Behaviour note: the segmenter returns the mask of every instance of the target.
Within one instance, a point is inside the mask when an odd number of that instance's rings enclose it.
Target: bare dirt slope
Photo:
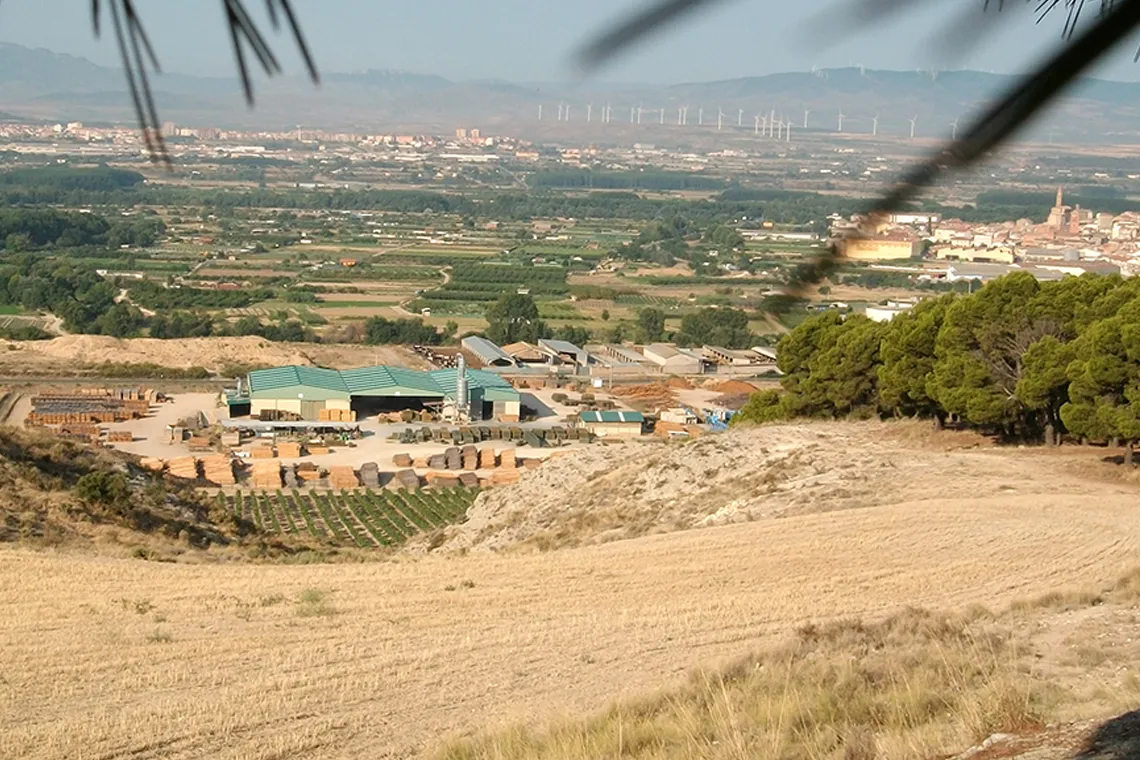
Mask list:
[[[1040,450],[994,450],[985,439],[968,434],[935,434],[923,423],[805,423],[738,430],[680,445],[657,441],[593,447],[579,454],[556,459],[512,489],[486,492],[475,502],[466,524],[454,528],[441,550],[499,550],[518,546],[542,549],[610,541],[645,534],[712,525],[958,497],[982,499],[1085,493],[1086,485],[1071,466],[1056,470],[1057,455]],[[955,484],[952,492],[940,487],[945,481]]]
[[[271,366],[294,364],[348,368],[378,363],[388,363],[417,368],[426,368],[423,360],[403,348],[301,343],[276,343],[254,336],[227,338],[198,338],[166,340],[144,338],[120,339],[105,336],[71,335],[44,341],[0,341],[0,371],[20,374],[57,372],[71,373],[80,365],[96,365],[104,363],[149,363],[178,368],[201,367],[217,372],[228,365]]]
[[[657,501],[633,514],[681,515],[687,525],[717,511],[716,501],[783,516],[546,552],[445,554],[360,565],[282,566],[163,564],[18,549],[0,550],[0,585],[6,589],[0,622],[0,757],[184,758],[375,757],[411,755],[444,734],[523,717],[534,722],[555,713],[594,710],[621,695],[635,695],[678,680],[695,665],[714,663],[773,641],[806,620],[877,617],[910,605],[952,610],[977,602],[997,607],[1050,590],[1107,584],[1135,562],[1140,546],[1135,485],[1091,476],[1110,467],[1082,452],[944,451],[920,439],[908,448],[884,426],[857,425],[761,431],[720,439],[722,469],[764,438],[775,462],[803,462],[755,497],[744,490],[764,481],[764,468],[712,476],[714,440],[679,460],[664,450],[618,474],[588,479],[575,509],[588,499],[598,511],[615,510],[665,481],[676,484],[671,502]],[[567,489],[547,499],[535,481],[503,492],[547,515]],[[692,486],[703,477],[720,491]]]

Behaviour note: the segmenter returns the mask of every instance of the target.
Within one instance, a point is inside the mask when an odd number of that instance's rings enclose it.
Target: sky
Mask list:
[[[1059,13],[1035,27],[1029,4],[1009,1],[999,23],[989,24],[996,14],[982,15],[982,0],[911,0],[911,9],[886,23],[854,24],[856,4],[850,0],[720,0],[713,8],[657,35],[594,75],[598,81],[662,84],[716,80],[853,65],[898,70],[967,68],[1006,73],[1021,71],[1059,42],[1064,17]],[[453,80],[502,79],[517,82],[573,81],[572,53],[588,38],[642,6],[646,0],[423,0],[294,0],[321,70],[341,72],[388,68],[443,76]],[[219,0],[134,0],[167,71],[210,76],[232,76],[234,63]],[[118,66],[117,50],[111,37],[93,38],[87,0],[6,0],[0,4],[0,40],[80,56],[104,65]],[[1140,81],[1140,64],[1131,63],[1139,39],[1092,73],[1110,79]],[[282,36],[277,47],[287,72],[300,73],[302,67]],[[255,17],[265,18],[262,0],[246,0]],[[988,35],[959,22],[980,17]],[[958,57],[946,53],[958,44]],[[977,41],[963,51],[963,40]]]

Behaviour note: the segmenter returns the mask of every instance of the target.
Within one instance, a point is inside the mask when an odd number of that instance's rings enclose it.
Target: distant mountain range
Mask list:
[[[610,135],[646,133],[645,141],[665,142],[684,133],[676,129],[680,108],[688,106],[688,127],[695,127],[702,108],[705,126],[715,125],[720,112],[725,128],[748,132],[756,115],[774,112],[801,129],[805,120],[815,131],[838,131],[838,113],[844,113],[844,132],[871,132],[872,117],[878,116],[879,134],[907,135],[914,117],[917,137],[945,136],[956,118],[964,126],[969,115],[1016,81],[1014,76],[964,70],[929,73],[844,68],[668,86],[546,83],[518,84],[501,81],[456,82],[438,76],[396,71],[325,73],[319,89],[300,76],[257,82],[257,108],[246,109],[236,79],[166,74],[151,78],[162,118],[185,125],[239,128],[291,129],[297,126],[370,132],[419,131],[447,132],[459,126],[483,127],[485,131],[556,138],[607,134],[599,122],[605,105],[611,106]],[[81,58],[0,42],[0,105],[9,117],[58,121],[134,122],[123,72]],[[1140,142],[1140,84],[1087,79],[1075,86],[1040,129],[1059,139],[1087,142]],[[642,126],[630,125],[631,109],[642,108]],[[558,121],[559,105],[569,107],[571,121]],[[538,106],[543,105],[543,122],[538,121]],[[588,106],[593,124],[585,124]]]

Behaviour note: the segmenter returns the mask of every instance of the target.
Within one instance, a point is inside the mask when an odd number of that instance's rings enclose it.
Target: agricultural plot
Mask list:
[[[218,494],[218,503],[236,516],[252,523],[265,533],[309,537],[328,543],[363,548],[398,547],[414,536],[463,521],[479,490],[458,488],[423,492],[351,491],[301,492],[297,490],[268,492],[264,491],[238,492],[230,496]]]

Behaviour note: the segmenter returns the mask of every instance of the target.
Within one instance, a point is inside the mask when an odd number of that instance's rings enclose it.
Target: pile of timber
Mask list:
[[[405,468],[409,468],[413,466],[414,462],[413,458],[409,454],[403,453],[393,455],[392,462],[396,467]]]
[[[477,470],[479,467],[479,458],[477,449],[473,444],[469,444],[462,447],[460,451],[462,462],[462,470]]]
[[[271,489],[279,489],[282,485],[281,464],[274,460],[260,460],[252,463],[250,480],[252,488]]]
[[[425,477],[428,486],[435,488],[440,488],[445,489],[458,487],[460,483],[459,477],[451,473],[431,471],[427,473]]]
[[[480,481],[477,475],[473,472],[465,472],[460,474],[458,479],[461,486],[468,488],[474,488],[480,486]]]
[[[418,490],[420,486],[420,481],[414,470],[408,469],[404,469],[395,473],[392,480],[387,487],[392,490],[405,490],[414,492]]]
[[[329,454],[331,450],[329,447],[321,446],[315,446],[309,445],[307,449],[310,455],[317,456],[325,455]]]
[[[101,434],[102,430],[99,426],[87,423],[74,423],[72,424],[65,424],[60,426],[60,432],[68,434],[82,435],[87,436],[93,435],[97,436]]]
[[[306,482],[318,480],[320,475],[319,467],[315,464],[311,462],[300,462],[295,467],[296,476],[301,482]]]
[[[201,458],[201,463],[204,480],[218,486],[234,485],[236,481],[233,466],[233,460],[226,454],[216,454]]]
[[[497,465],[497,457],[493,447],[488,446],[479,450],[479,465],[480,469],[494,469]]]
[[[461,450],[457,447],[450,447],[444,451],[445,465],[446,469],[451,470],[458,470],[462,468],[462,461]]]
[[[368,488],[378,488],[380,485],[379,471],[377,463],[373,462],[365,462],[360,467],[359,474],[362,485]]]
[[[323,409],[319,410],[318,421],[327,422],[357,422],[357,416],[355,411],[334,409]]]
[[[197,480],[199,476],[198,465],[197,460],[193,457],[182,457],[168,460],[167,467],[168,473],[173,477],[189,480]]]
[[[206,451],[210,449],[211,445],[209,438],[202,436],[194,436],[189,439],[187,443],[189,450],[193,452],[198,451]]]
[[[277,455],[273,447],[269,445],[254,447],[250,449],[250,459],[257,460],[275,459]]]
[[[278,442],[277,447],[278,456],[282,458],[299,458],[303,456],[303,448],[301,444],[296,442]]]
[[[166,467],[166,462],[164,459],[156,457],[142,457],[139,464],[143,468],[155,472],[162,472]]]
[[[359,487],[359,482],[353,469],[351,466],[333,466],[328,468],[328,479],[329,487],[333,489],[353,489]]]
[[[133,434],[128,431],[110,431],[107,436],[107,441],[110,443],[131,443],[134,439]]]

